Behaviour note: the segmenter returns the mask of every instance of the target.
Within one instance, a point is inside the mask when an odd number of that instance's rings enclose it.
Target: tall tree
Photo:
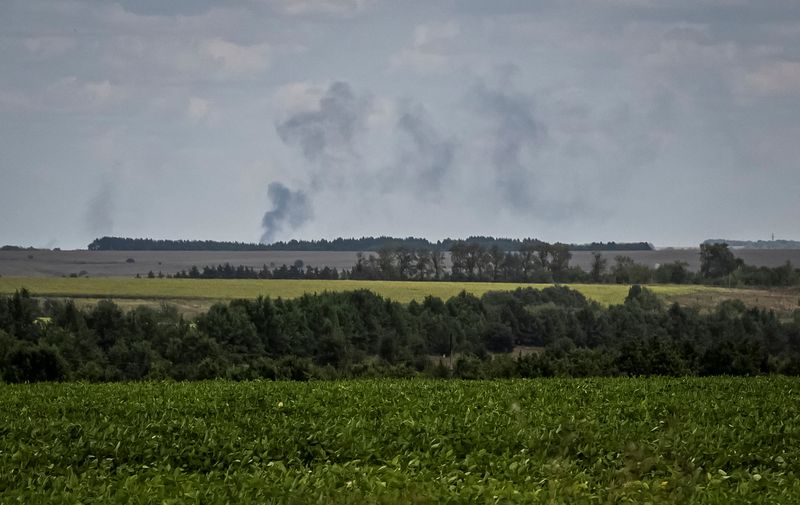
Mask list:
[[[700,257],[701,261],[700,272],[703,277],[709,279],[718,279],[732,274],[743,262],[736,258],[726,243],[720,243],[716,244],[700,244]]]
[[[593,258],[590,271],[590,276],[593,282],[601,282],[604,274],[607,267],[607,261],[600,252],[593,252],[592,254]]]

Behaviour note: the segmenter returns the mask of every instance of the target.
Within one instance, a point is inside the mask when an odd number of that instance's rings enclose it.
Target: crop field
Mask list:
[[[237,298],[255,298],[259,296],[294,298],[307,293],[317,293],[325,291],[344,291],[367,289],[385,297],[404,303],[414,300],[420,301],[429,295],[447,299],[464,291],[480,296],[489,291],[513,290],[522,287],[545,288],[550,284],[535,284],[463,282],[367,281],[343,280],[242,280],[220,279],[152,279],[110,278],[48,278],[40,277],[22,278],[2,277],[0,281],[0,293],[12,293],[23,286],[37,296],[99,298],[187,300],[227,300]],[[628,292],[629,285],[609,285],[577,284],[569,285],[591,299],[605,305],[623,302]],[[692,285],[652,285],[651,290],[666,297],[700,295],[710,293],[723,293],[730,290]]]
[[[461,382],[388,380],[314,383],[242,382],[0,385],[0,503],[266,503],[799,503],[800,497],[800,380],[782,377],[763,378],[535,380]]]
[[[228,263],[235,265],[242,265],[260,269],[264,266],[292,265],[297,259],[312,267],[351,268],[356,262],[356,252],[272,251],[90,251],[85,250],[63,251],[40,250],[0,251],[0,276],[66,276],[83,273],[93,277],[104,277],[111,276],[134,277],[138,273],[144,276],[150,271],[157,273],[174,274],[182,270],[189,270],[193,266],[202,267]]]
[[[260,269],[264,265],[271,266],[290,265],[299,260],[312,267],[346,269],[352,268],[356,262],[356,252],[311,251],[153,251],[24,250],[20,251],[0,251],[0,276],[57,277],[81,273],[93,277],[106,277],[110,276],[133,277],[138,273],[144,276],[150,271],[174,274],[182,270],[188,270],[193,266],[202,267],[228,263]],[[617,255],[630,256],[634,261],[651,267],[676,261],[686,261],[690,270],[696,271],[699,267],[699,249],[663,249],[647,251],[602,252],[611,265]],[[800,250],[775,250],[733,249],[734,254],[750,265],[776,267],[790,261],[794,264],[800,264]],[[593,259],[590,251],[573,251],[571,264],[589,271]],[[449,253],[445,253],[445,266],[449,265]]]

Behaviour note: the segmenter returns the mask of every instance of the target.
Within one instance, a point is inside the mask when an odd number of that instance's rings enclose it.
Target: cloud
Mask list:
[[[279,182],[273,182],[268,185],[268,196],[272,205],[272,209],[266,212],[261,220],[264,231],[261,238],[261,243],[271,243],[275,241],[277,235],[288,228],[296,229],[311,219],[313,215],[312,207],[306,193],[300,190],[292,190]]]
[[[297,16],[304,15],[322,15],[349,16],[357,14],[376,4],[376,0],[268,0],[285,14]]]
[[[252,45],[239,45],[220,38],[215,38],[204,41],[199,48],[201,55],[210,58],[218,64],[222,70],[230,74],[241,75],[258,73],[267,69],[269,63],[270,47],[267,43]]]
[[[192,96],[189,100],[186,113],[189,119],[196,122],[203,120],[209,115],[209,103],[207,100]]]
[[[84,235],[84,214],[103,168],[121,160],[136,201],[116,200],[115,228],[165,236],[200,232],[233,239],[250,236],[268,209],[263,194],[271,180],[303,193],[317,214],[299,230],[308,237],[353,232],[371,225],[376,232],[429,233],[548,233],[562,240],[570,228],[576,240],[622,238],[619,234],[671,230],[672,235],[652,240],[686,243],[699,228],[721,222],[745,198],[757,210],[742,218],[744,233],[769,220],[792,232],[790,213],[799,180],[796,121],[800,91],[800,2],[789,0],[676,0],[670,3],[653,0],[520,0],[437,2],[397,2],[346,0],[237,0],[233,2],[133,0],[8,1],[0,20],[0,140],[6,184],[0,187],[0,236],[48,238],[54,234],[47,226],[63,226],[62,239]],[[213,192],[227,205],[188,232],[175,208],[202,215]],[[505,79],[486,69],[505,60],[520,66],[516,77]],[[602,230],[585,222],[595,215],[610,216]],[[48,202],[28,214],[20,212],[31,199]],[[675,209],[669,216],[649,213],[652,208]],[[66,216],[58,225],[46,221],[52,214]],[[702,225],[691,217],[708,215]]]
[[[284,84],[278,87],[273,94],[272,100],[275,106],[280,110],[293,114],[300,112],[309,112],[319,108],[319,104],[329,84],[323,85],[318,84],[308,81],[301,81]]]
[[[205,13],[213,7],[216,3],[197,0],[172,0],[168,2],[161,0],[118,0],[119,4],[129,13],[144,16],[184,16],[182,17],[195,16]]]
[[[32,53],[44,57],[59,56],[65,54],[76,46],[75,38],[60,36],[42,36],[40,37],[34,37],[26,38],[23,42],[26,49]]]
[[[448,50],[451,41],[460,35],[460,25],[456,22],[451,20],[446,22],[419,25],[415,27],[411,46],[401,50],[390,59],[389,68],[393,71],[411,70],[422,73],[442,72],[449,68],[452,60]]]
[[[790,61],[773,61],[762,65],[756,70],[747,73],[744,80],[747,88],[756,94],[762,96],[783,96],[796,95],[800,94],[800,62]]]
[[[95,112],[124,102],[128,96],[126,91],[122,86],[112,83],[108,80],[96,81],[83,80],[74,75],[61,78],[47,85],[44,89],[34,90],[27,92],[28,98],[25,102],[33,108],[47,111],[68,112]]]

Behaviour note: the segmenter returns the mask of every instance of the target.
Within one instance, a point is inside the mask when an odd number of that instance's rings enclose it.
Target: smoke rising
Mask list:
[[[287,228],[295,229],[308,221],[313,216],[312,208],[306,193],[301,190],[292,190],[279,182],[269,183],[267,193],[272,205],[272,209],[266,212],[261,220],[264,231],[261,238],[261,243],[271,243],[275,241],[276,235]]]
[[[544,125],[535,118],[532,100],[528,97],[513,91],[509,86],[493,89],[482,83],[475,87],[472,95],[477,109],[488,119],[492,126],[491,162],[494,169],[497,185],[506,201],[513,207],[521,209],[530,207],[531,187],[535,182],[536,175],[523,161],[523,150],[532,149],[541,143],[546,131]]]
[[[115,196],[115,192],[114,185],[108,180],[104,180],[101,184],[97,192],[88,202],[85,214],[85,229],[95,237],[98,237],[112,234],[114,224],[113,219]]]
[[[353,142],[357,131],[362,127],[367,111],[367,103],[356,96],[348,83],[334,81],[320,99],[317,110],[297,112],[275,126],[280,139],[286,144],[299,146],[304,157],[308,160],[314,162],[340,158],[353,152]]]
[[[423,193],[437,192],[441,189],[443,180],[453,166],[455,142],[443,139],[432,125],[425,110],[420,106],[403,112],[397,122],[397,131],[408,139],[408,143],[400,156],[399,165],[410,176],[414,178],[414,188]]]

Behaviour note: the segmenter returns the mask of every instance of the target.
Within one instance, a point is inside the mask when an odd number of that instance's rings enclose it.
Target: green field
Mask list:
[[[107,278],[3,277],[0,281],[0,293],[12,293],[23,286],[37,296],[100,298],[190,300],[227,300],[237,298],[255,298],[261,295],[275,297],[293,298],[308,293],[365,289],[403,303],[413,300],[421,301],[425,296],[432,295],[446,300],[464,290],[479,296],[489,291],[512,290],[521,287],[544,288],[549,284],[527,284],[472,282],[361,281],[345,280],[218,280],[196,279],[142,279],[111,277]],[[603,285],[569,285],[589,298],[605,305],[622,303],[627,295],[629,285]],[[690,285],[655,285],[650,288],[658,294],[666,297],[689,296],[696,294],[722,293],[730,290]]]
[[[0,503],[10,503],[568,503],[800,503],[800,379],[771,376],[767,378],[536,380],[462,382],[393,380],[311,383],[249,382],[0,385]]]

